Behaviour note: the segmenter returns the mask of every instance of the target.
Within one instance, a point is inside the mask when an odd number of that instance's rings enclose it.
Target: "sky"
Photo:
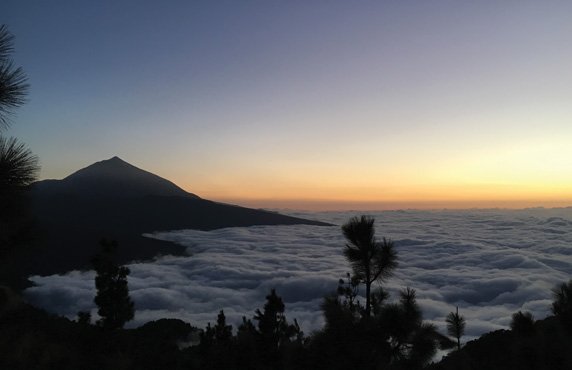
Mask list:
[[[31,86],[28,103],[17,111],[8,134],[19,137],[39,156],[42,166],[41,179],[61,178],[96,161],[118,156],[134,165],[157,174],[204,198],[252,206],[309,209],[347,209],[572,206],[572,3],[568,1],[271,1],[39,1],[3,0],[0,6],[0,20],[15,36],[14,62],[26,71]]]

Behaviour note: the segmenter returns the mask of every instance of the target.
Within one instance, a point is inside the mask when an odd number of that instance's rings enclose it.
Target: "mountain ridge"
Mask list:
[[[45,180],[32,184],[30,188],[30,205],[32,213],[36,220],[37,236],[36,246],[22,253],[15,262],[23,275],[64,273],[70,270],[90,268],[90,258],[97,253],[99,240],[103,238],[116,240],[119,245],[117,256],[119,263],[151,259],[158,255],[172,254],[179,255],[185,254],[185,247],[172,243],[144,237],[147,233],[185,229],[211,230],[228,227],[245,227],[259,225],[287,225],[300,224],[320,226],[332,226],[323,222],[289,216],[274,212],[211,201],[185,191],[168,180],[131,165],[116,156],[81,169],[61,180]]]
[[[37,182],[31,185],[35,192],[48,192],[54,194],[73,194],[81,196],[116,196],[121,197],[125,196],[134,197],[150,195],[169,196],[178,196],[195,198],[199,197],[182,189],[172,182],[157,175],[134,166],[118,157],[114,156],[110,159],[99,161],[74,172],[63,179],[59,180],[50,179]]]

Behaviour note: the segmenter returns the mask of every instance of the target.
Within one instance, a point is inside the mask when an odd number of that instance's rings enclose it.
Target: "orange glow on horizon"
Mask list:
[[[531,200],[513,201],[484,201],[429,201],[423,202],[419,201],[401,202],[361,201],[363,202],[353,201],[299,200],[294,199],[286,200],[276,200],[268,199],[264,200],[248,199],[215,199],[224,203],[234,204],[246,207],[272,209],[285,209],[311,211],[375,211],[412,209],[427,210],[452,209],[489,209],[493,208],[504,209],[547,208],[551,208],[572,207],[572,199],[564,201],[535,201]]]
[[[568,144],[567,135],[558,136],[553,133],[539,133],[534,141],[522,138],[509,142],[488,143],[476,142],[453,152],[441,152],[439,148],[431,146],[419,154],[395,147],[386,155],[352,147],[358,154],[354,156],[337,156],[333,153],[313,161],[295,161],[285,157],[275,159],[270,165],[253,160],[237,163],[216,163],[198,176],[181,177],[180,173],[173,172],[165,177],[173,179],[184,188],[204,198],[259,207],[278,207],[322,209],[375,208],[485,208],[490,207],[517,208],[542,206],[555,207],[572,205],[572,150]]]
[[[259,208],[282,208],[316,210],[381,210],[390,209],[497,208],[560,207],[572,206],[572,187],[561,185],[548,186],[518,185],[447,185],[380,187],[379,189],[360,187],[348,188],[339,188],[332,186],[321,188],[286,188],[282,189],[254,188],[243,189],[236,187],[219,191],[197,191],[193,191],[198,195],[207,199]]]

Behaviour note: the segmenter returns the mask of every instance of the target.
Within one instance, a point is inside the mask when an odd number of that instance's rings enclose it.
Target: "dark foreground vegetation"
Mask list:
[[[572,281],[554,288],[553,316],[536,322],[530,313],[514,313],[510,330],[495,331],[463,345],[461,341],[466,322],[457,309],[446,317],[448,336],[438,332],[435,326],[424,322],[414,289],[404,288],[396,300],[391,300],[380,284],[398,264],[391,240],[377,241],[374,236],[373,219],[364,216],[349,220],[342,228],[348,241],[344,251],[353,272],[340,280],[337,291],[325,297],[322,306],[325,324],[321,330],[305,335],[295,319],[291,321],[285,317],[285,305],[275,289],[270,291],[263,306],[235,328],[228,324],[223,311],[219,313],[214,324],[201,329],[177,319],[163,319],[151,322],[135,329],[123,329],[124,324],[133,318],[135,308],[129,296],[127,280],[129,269],[114,262],[113,253],[118,245],[108,241],[101,241],[101,252],[91,260],[96,273],[95,283],[97,291],[94,301],[98,307],[98,320],[93,322],[89,313],[79,312],[76,321],[56,316],[22,302],[18,295],[6,286],[0,288],[0,369],[276,369],[497,369],[572,369]],[[438,349],[449,352],[439,363],[432,363]],[[366,288],[364,305],[358,294],[361,286]]]
[[[295,322],[288,322],[283,314],[283,303],[274,291],[270,293],[263,308],[236,329],[227,324],[222,311],[216,320],[216,324],[200,330],[180,320],[164,319],[150,322],[139,328],[106,330],[103,326],[90,324],[85,320],[74,321],[50,314],[21,302],[17,296],[5,288],[0,291],[0,369],[274,369],[429,369],[434,370],[481,369],[518,370],[529,369],[564,370],[572,368],[572,329],[561,314],[541,320],[517,324],[510,330],[501,330],[489,333],[476,340],[466,343],[460,350],[454,349],[439,363],[430,364],[434,346],[451,342],[419,321],[420,312],[405,292],[399,303],[387,305],[377,319],[369,320],[352,315],[348,307],[333,297],[326,300],[324,311],[328,323],[323,329],[308,336],[304,335]],[[567,288],[572,292],[572,281]]]

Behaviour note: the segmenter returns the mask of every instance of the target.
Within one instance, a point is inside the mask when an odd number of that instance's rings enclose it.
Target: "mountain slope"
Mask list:
[[[185,191],[169,181],[156,175],[136,167],[116,157],[113,158],[95,163],[85,168],[81,169],[61,180],[46,180],[37,182],[33,186],[35,192],[52,196],[56,194],[63,194],[90,197],[136,197],[152,195],[161,196],[177,196],[193,198],[199,197]]]
[[[182,229],[210,230],[219,228],[240,226],[305,224],[310,225],[329,225],[323,222],[302,219],[262,210],[258,210],[205,200],[178,187],[171,182],[146,171],[137,168],[115,157],[108,160],[99,162],[78,171],[62,180],[51,180],[38,182],[31,187],[31,207],[38,224],[37,247],[19,256],[18,265],[24,274],[51,274],[89,267],[90,258],[97,252],[99,239],[104,238],[117,240],[119,244],[118,256],[121,263],[136,260],[149,259],[158,254],[184,254],[183,247],[166,242],[143,237],[144,233]]]

